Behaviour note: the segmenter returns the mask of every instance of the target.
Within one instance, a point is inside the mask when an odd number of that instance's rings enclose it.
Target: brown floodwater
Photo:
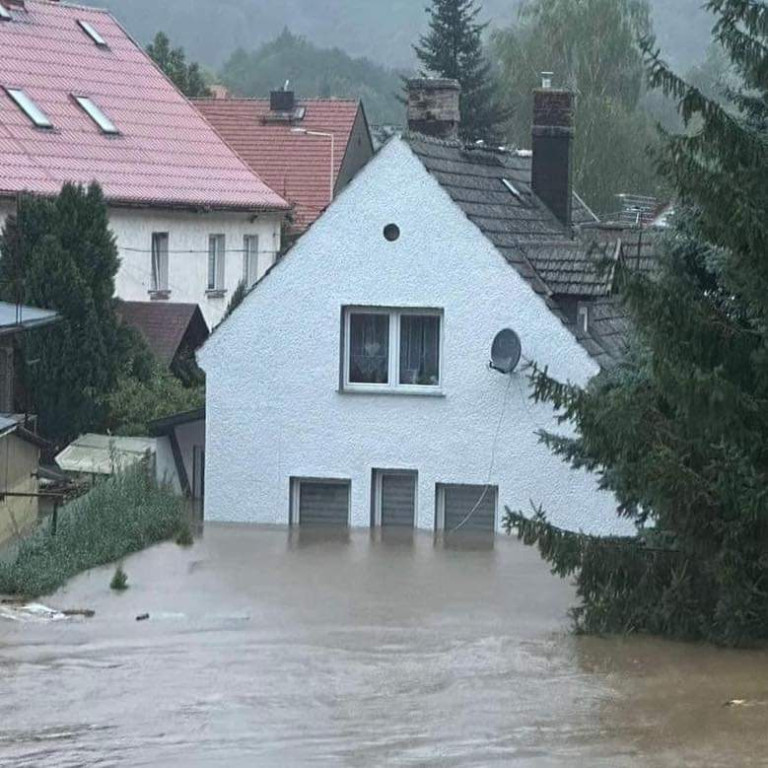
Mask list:
[[[113,568],[86,573],[45,602],[55,608],[94,608],[95,618],[30,624],[0,619],[0,764],[5,768],[156,766],[164,768],[283,766],[610,766],[711,767],[768,766],[768,652],[737,652],[644,639],[577,638],[569,634],[566,612],[574,597],[571,587],[550,575],[535,553],[512,540],[439,542],[424,534],[382,540],[362,532],[340,537],[303,532],[209,525],[192,550],[164,544],[125,561],[131,589],[119,596],[108,590]],[[733,699],[746,700],[743,706],[723,706]]]

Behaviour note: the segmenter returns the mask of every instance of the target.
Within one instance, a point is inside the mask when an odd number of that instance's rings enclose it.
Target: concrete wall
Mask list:
[[[244,235],[259,235],[259,276],[263,275],[274,262],[280,247],[280,232],[281,216],[274,214],[262,214],[256,217],[250,214],[218,213],[193,213],[147,209],[133,209],[111,208],[110,223],[116,237],[121,263],[116,282],[116,296],[129,301],[150,301],[152,232],[169,232],[169,273],[170,301],[199,304],[209,327],[213,327],[220,322],[232,293],[244,276]],[[208,239],[210,234],[224,234],[226,238],[225,294],[221,297],[207,294],[208,257]],[[9,202],[0,203],[0,227],[13,208]]]
[[[402,141],[394,139],[377,155],[286,258],[280,262],[198,355],[207,374],[207,438],[206,515],[207,519],[286,524],[289,520],[290,477],[338,478],[351,480],[353,526],[369,526],[373,468],[418,470],[418,525],[434,529],[437,483],[498,484],[500,506],[529,511],[531,502],[543,505],[553,522],[570,529],[601,533],[628,531],[627,524],[616,519],[612,495],[598,491],[594,477],[570,469],[538,442],[537,431],[558,428],[548,407],[531,404],[524,372],[506,377],[487,369],[491,343],[497,331],[510,326],[521,334],[525,357],[549,366],[554,377],[583,384],[598,371],[596,364],[497,251],[465,217]],[[341,312],[345,305],[443,308],[443,391],[440,397],[339,393]],[[400,226],[401,238],[390,244],[381,233],[389,222]]]
[[[35,493],[39,491],[38,480],[31,475],[38,470],[40,449],[12,434],[0,438],[0,488],[14,493]],[[39,500],[35,498],[25,498],[5,497],[0,503],[0,543],[27,531],[35,525],[38,519]]]

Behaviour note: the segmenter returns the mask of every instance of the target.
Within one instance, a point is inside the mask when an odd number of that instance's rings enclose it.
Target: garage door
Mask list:
[[[384,527],[414,527],[415,515],[416,473],[381,472],[378,479],[379,484],[380,524]]]
[[[347,526],[349,521],[350,495],[350,482],[318,481],[298,481],[298,501],[299,525],[330,525]]]
[[[444,514],[444,531],[449,532],[458,530],[465,531],[495,531],[495,525],[498,488],[473,485],[445,485],[440,487],[440,496]]]

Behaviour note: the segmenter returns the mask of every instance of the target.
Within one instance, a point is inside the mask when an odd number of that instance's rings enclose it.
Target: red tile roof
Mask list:
[[[24,191],[54,195],[66,181],[85,183],[98,180],[110,201],[132,205],[186,206],[244,210],[286,209],[285,201],[252,172],[170,82],[108,12],[42,0],[26,0],[26,11],[10,5],[13,20],[0,22],[0,197]],[[54,130],[36,128],[1,87],[22,88],[52,120]],[[119,136],[106,136],[75,102],[73,96],[89,96],[118,127]],[[89,22],[106,41],[108,47],[100,47],[79,27],[78,20]]]
[[[303,231],[322,213],[331,200],[331,139],[292,132],[292,128],[334,134],[334,186],[339,173],[360,106],[358,101],[344,100],[298,100],[297,107],[305,109],[304,119],[290,123],[263,122],[271,115],[269,100],[251,99],[208,99],[193,102],[229,144],[269,186],[295,206],[294,223],[296,231]]]

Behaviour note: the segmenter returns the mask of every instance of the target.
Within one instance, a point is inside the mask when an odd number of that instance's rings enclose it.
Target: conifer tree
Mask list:
[[[0,281],[3,299],[57,311],[64,320],[42,332],[31,333],[23,338],[21,376],[27,402],[19,404],[38,414],[42,433],[55,441],[67,441],[83,432],[100,428],[105,418],[104,398],[113,387],[121,371],[149,365],[142,356],[143,347],[128,330],[118,326],[114,303],[114,281],[119,265],[118,252],[108,222],[107,210],[101,190],[95,183],[86,189],[68,183],[55,200],[30,196],[21,198],[16,215],[7,219],[0,241]]]
[[[507,116],[497,102],[495,83],[488,60],[485,55],[482,37],[487,25],[477,22],[482,9],[474,0],[432,0],[432,6],[427,9],[429,17],[429,32],[421,37],[415,51],[422,68],[422,74],[458,80],[462,88],[461,103],[461,135],[464,140],[471,141],[481,140],[494,143],[500,141],[501,125]]]
[[[153,41],[147,47],[147,52],[154,61],[173,82],[182,93],[191,98],[210,97],[211,93],[206,83],[200,66],[196,63],[187,64],[185,51],[182,47],[172,48],[168,36],[162,32],[158,32]]]
[[[527,543],[536,546],[560,577],[575,575],[580,603],[574,613],[579,629],[591,632],[646,632],[739,646],[768,637],[768,184],[768,4],[754,0],[709,0],[707,7],[715,16],[714,39],[722,46],[744,83],[724,106],[673,74],[649,40],[644,46],[651,84],[677,100],[687,132],[664,136],[657,164],[676,187],[681,205],[676,225],[664,248],[657,273],[651,276],[619,270],[620,297],[634,329],[625,363],[583,389],[552,380],[543,369],[533,372],[534,397],[552,404],[577,430],[573,439],[543,434],[544,442],[575,467],[597,472],[601,486],[617,495],[619,514],[641,526],[637,538],[605,540],[558,530],[547,522],[545,510],[508,511],[505,524]]]

